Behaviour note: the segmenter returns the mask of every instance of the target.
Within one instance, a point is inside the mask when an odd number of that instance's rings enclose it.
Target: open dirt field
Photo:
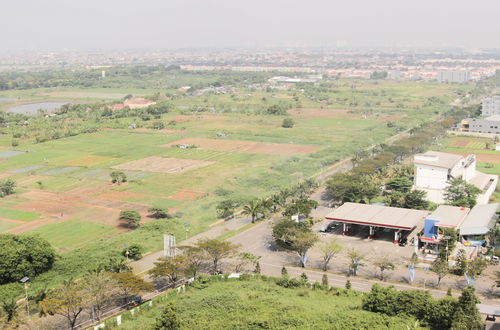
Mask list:
[[[143,194],[136,193],[125,191],[110,191],[105,193],[98,196],[98,198],[103,199],[114,199],[118,200],[133,199],[137,199],[146,198],[147,196]]]
[[[500,154],[483,154],[475,153],[477,161],[477,162],[490,163],[500,163]],[[471,153],[463,153],[451,152],[454,154],[465,156],[469,155]]]
[[[205,195],[207,193],[201,192],[203,191],[198,191],[186,189],[182,189],[175,194],[171,196],[166,197],[166,199],[179,200],[195,200],[200,197]]]
[[[75,166],[90,166],[101,163],[107,161],[114,159],[110,157],[98,156],[89,155],[80,158],[64,162],[62,165]]]
[[[457,139],[453,141],[452,146],[457,147],[463,147],[467,146],[470,141],[470,139]]]
[[[151,172],[174,174],[187,172],[199,168],[211,165],[215,163],[211,161],[194,160],[173,158],[168,158],[153,156],[128,162],[111,167],[115,169],[126,170],[135,170]]]
[[[291,115],[296,117],[313,118],[330,118],[343,117],[348,116],[353,118],[357,116],[349,114],[347,109],[331,109],[309,108],[304,109],[293,109],[286,111]]]
[[[376,120],[378,121],[394,121],[402,119],[405,116],[383,116],[385,117],[381,117]]]
[[[199,138],[188,138],[170,143],[162,146],[169,147],[181,144],[185,144],[194,145],[203,149],[228,152],[236,152],[260,154],[281,155],[305,154],[314,152],[320,149],[321,147],[300,145],[287,144],[267,143],[247,141],[231,140],[223,140]]]

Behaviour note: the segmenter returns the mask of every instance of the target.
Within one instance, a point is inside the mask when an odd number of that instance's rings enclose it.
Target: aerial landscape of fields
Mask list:
[[[449,0],[436,2],[358,1],[344,2],[256,1],[245,3],[225,0],[211,1],[21,1],[2,3],[0,46],[0,329],[41,330],[127,329],[151,330],[244,329],[363,329],[500,330],[500,61],[498,4],[463,3]]]

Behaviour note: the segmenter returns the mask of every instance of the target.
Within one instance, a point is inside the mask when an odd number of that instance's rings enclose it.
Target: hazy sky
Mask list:
[[[309,46],[334,47],[337,40],[346,40],[348,46],[455,46],[500,48],[500,1],[494,0],[254,0],[0,0],[0,51],[31,50],[144,48],[253,47]]]

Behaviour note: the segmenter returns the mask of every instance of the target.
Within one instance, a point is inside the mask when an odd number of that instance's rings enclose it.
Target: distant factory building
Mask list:
[[[483,119],[475,118],[467,118],[461,121],[460,131],[466,132],[483,133],[496,134],[500,134],[500,115],[495,115]]]
[[[487,116],[500,115],[500,95],[499,95],[487,98],[483,98],[482,103],[482,114],[483,116]]]
[[[469,71],[461,70],[440,70],[439,72],[438,70],[437,80],[441,83],[465,83],[469,81],[470,79],[470,73]]]

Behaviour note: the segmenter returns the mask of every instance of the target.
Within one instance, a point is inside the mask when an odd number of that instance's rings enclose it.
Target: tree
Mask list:
[[[363,265],[362,261],[364,257],[360,252],[354,249],[350,249],[348,252],[348,256],[350,260],[349,269],[350,269],[350,273],[354,276],[356,276],[358,271],[359,267]]]
[[[293,128],[293,127],[295,123],[293,119],[289,118],[285,118],[282,123],[282,127],[285,128]]]
[[[55,261],[56,257],[55,251],[47,241],[38,236],[26,234],[19,235],[9,234],[0,234],[0,284],[18,281],[25,276],[30,277],[34,277],[50,269]]]
[[[13,194],[15,192],[16,182],[9,178],[8,179],[4,179],[0,180],[0,197],[2,197]]]
[[[438,276],[438,280],[437,285],[438,287],[442,279],[443,278],[448,274],[449,274],[449,270],[448,260],[444,260],[440,258],[437,258],[433,263],[430,269],[433,272]]]
[[[235,208],[237,205],[236,201],[230,200],[226,200],[221,202],[216,206],[217,215],[221,218],[227,218],[231,216],[234,217]]]
[[[264,208],[262,203],[260,200],[254,199],[249,202],[245,205],[244,205],[242,213],[245,215],[247,215],[251,216],[252,222],[253,224],[259,215],[259,214],[264,212]]]
[[[454,315],[453,320],[451,326],[452,329],[467,329],[476,330],[483,329],[483,325],[481,321],[481,317],[478,310],[477,305],[480,301],[475,294],[475,290],[474,287],[467,287],[463,289],[463,290],[458,300],[458,307]]]
[[[346,281],[345,288],[345,289],[350,290],[351,290],[352,286],[351,281],[349,279]]]
[[[467,271],[468,265],[466,259],[467,261],[467,255],[465,250],[464,249],[460,249],[457,254],[455,258],[456,262],[455,263],[455,267],[454,272],[458,274],[458,275],[462,275]]]
[[[381,257],[374,262],[374,264],[380,271],[380,278],[382,281],[386,281],[385,280],[384,272],[387,270],[394,270],[396,266],[395,265],[391,260],[386,257]]]
[[[496,225],[489,230],[486,236],[489,246],[491,246],[494,252],[496,249],[496,245],[497,247],[500,243],[500,226],[498,225]]]
[[[196,246],[203,250],[211,259],[213,264],[212,271],[214,275],[219,271],[219,267],[221,260],[232,256],[238,251],[238,246],[230,242],[226,241],[222,241],[215,239],[200,239],[196,244]]]
[[[411,191],[405,195],[404,199],[404,203],[403,207],[405,208],[412,209],[425,210],[429,208],[429,201],[426,200],[426,195],[428,194],[424,191],[420,190],[413,190]]]
[[[281,275],[285,277],[286,276],[288,276],[288,272],[285,266],[283,266],[281,270]]]
[[[488,267],[488,263],[486,260],[479,258],[474,258],[469,264],[467,268],[467,270],[468,274],[477,277],[482,274],[483,271]]]
[[[167,278],[170,283],[176,283],[179,279],[185,272],[186,266],[186,259],[184,255],[180,254],[173,257],[165,257],[160,259],[154,263],[155,267],[148,271],[148,274],[152,277],[156,279],[161,278]]]
[[[308,280],[308,277],[305,272],[303,272],[300,277],[301,280],[305,282],[309,281]]]
[[[109,273],[101,270],[96,272],[91,272],[82,279],[82,283],[83,289],[87,295],[91,310],[97,321],[101,320],[101,314],[104,307],[118,291],[118,284],[114,277]]]
[[[122,251],[122,255],[125,257],[126,257],[130,258],[134,260],[138,260],[142,258],[142,248],[140,245],[136,244],[133,244],[128,247],[123,249]]]
[[[374,183],[367,175],[341,173],[333,176],[326,184],[326,188],[330,198],[337,202],[358,202],[365,199],[369,202],[375,197],[380,194],[380,187]]]
[[[100,269],[113,273],[118,273],[127,272],[131,271],[131,267],[127,264],[125,258],[111,258],[105,263],[103,263],[99,265],[98,269]]]
[[[317,208],[318,204],[318,202],[316,201],[304,198],[300,199],[294,200],[291,204],[287,206],[283,213],[284,216],[288,216],[290,217],[294,215],[298,215],[298,216],[302,215],[308,218],[313,209]]]
[[[453,179],[450,185],[445,188],[444,197],[445,200],[452,205],[465,207],[472,208],[476,203],[476,199],[477,195],[481,192],[480,189],[473,185],[468,183],[462,179]]]
[[[385,186],[386,190],[401,192],[402,193],[406,193],[410,192],[414,182],[407,177],[405,176],[403,177],[397,177],[390,180]]]
[[[85,292],[81,283],[71,280],[69,280],[64,282],[62,286],[56,288],[50,291],[46,299],[40,302],[40,306],[43,312],[52,315],[60,315],[66,318],[70,329],[74,329],[78,318],[88,303],[88,297]]]
[[[318,239],[316,235],[307,227],[292,220],[286,219],[282,219],[273,225],[273,236],[277,244],[281,247],[287,250],[292,251],[297,253],[300,259],[300,263],[302,267],[305,267],[307,261],[306,252],[315,244]]]
[[[235,265],[235,269],[234,271],[235,273],[239,273],[244,272],[247,266],[251,265],[255,268],[257,263],[261,256],[257,256],[253,254],[246,252],[242,252],[237,255],[237,261]]]
[[[171,218],[171,217],[168,212],[165,208],[156,207],[152,207],[148,209],[149,214],[150,212],[150,217],[156,219],[164,219]]]
[[[177,309],[173,303],[169,302],[163,309],[161,315],[155,320],[154,330],[175,330],[180,329],[180,322],[177,315]]]
[[[112,171],[110,174],[111,179],[112,183],[117,183],[119,184],[127,181],[127,178],[125,173],[121,171]]]
[[[119,216],[119,220],[124,221],[127,226],[131,228],[136,228],[138,227],[141,220],[141,216],[137,211],[133,210],[123,210],[125,211],[121,211]]]
[[[203,264],[206,258],[206,254],[205,254],[204,250],[197,246],[182,246],[178,247],[182,252],[185,258],[186,267],[185,270],[186,275],[195,279],[197,278],[197,275]]]
[[[6,315],[6,319],[7,323],[9,323],[13,321],[17,316],[19,312],[19,306],[15,300],[13,299],[9,299],[11,300],[6,300],[1,303],[1,308]]]
[[[124,296],[125,303],[128,303],[129,295],[137,295],[141,293],[154,290],[154,286],[150,283],[145,281],[139,276],[131,272],[124,272],[122,273],[113,273],[112,277],[113,276],[119,288]]]
[[[339,244],[337,239],[333,238],[329,240],[330,241],[322,242],[319,246],[319,248],[322,254],[322,269],[325,271],[329,270],[328,269],[328,265],[333,257],[336,255],[342,250],[342,246]]]

